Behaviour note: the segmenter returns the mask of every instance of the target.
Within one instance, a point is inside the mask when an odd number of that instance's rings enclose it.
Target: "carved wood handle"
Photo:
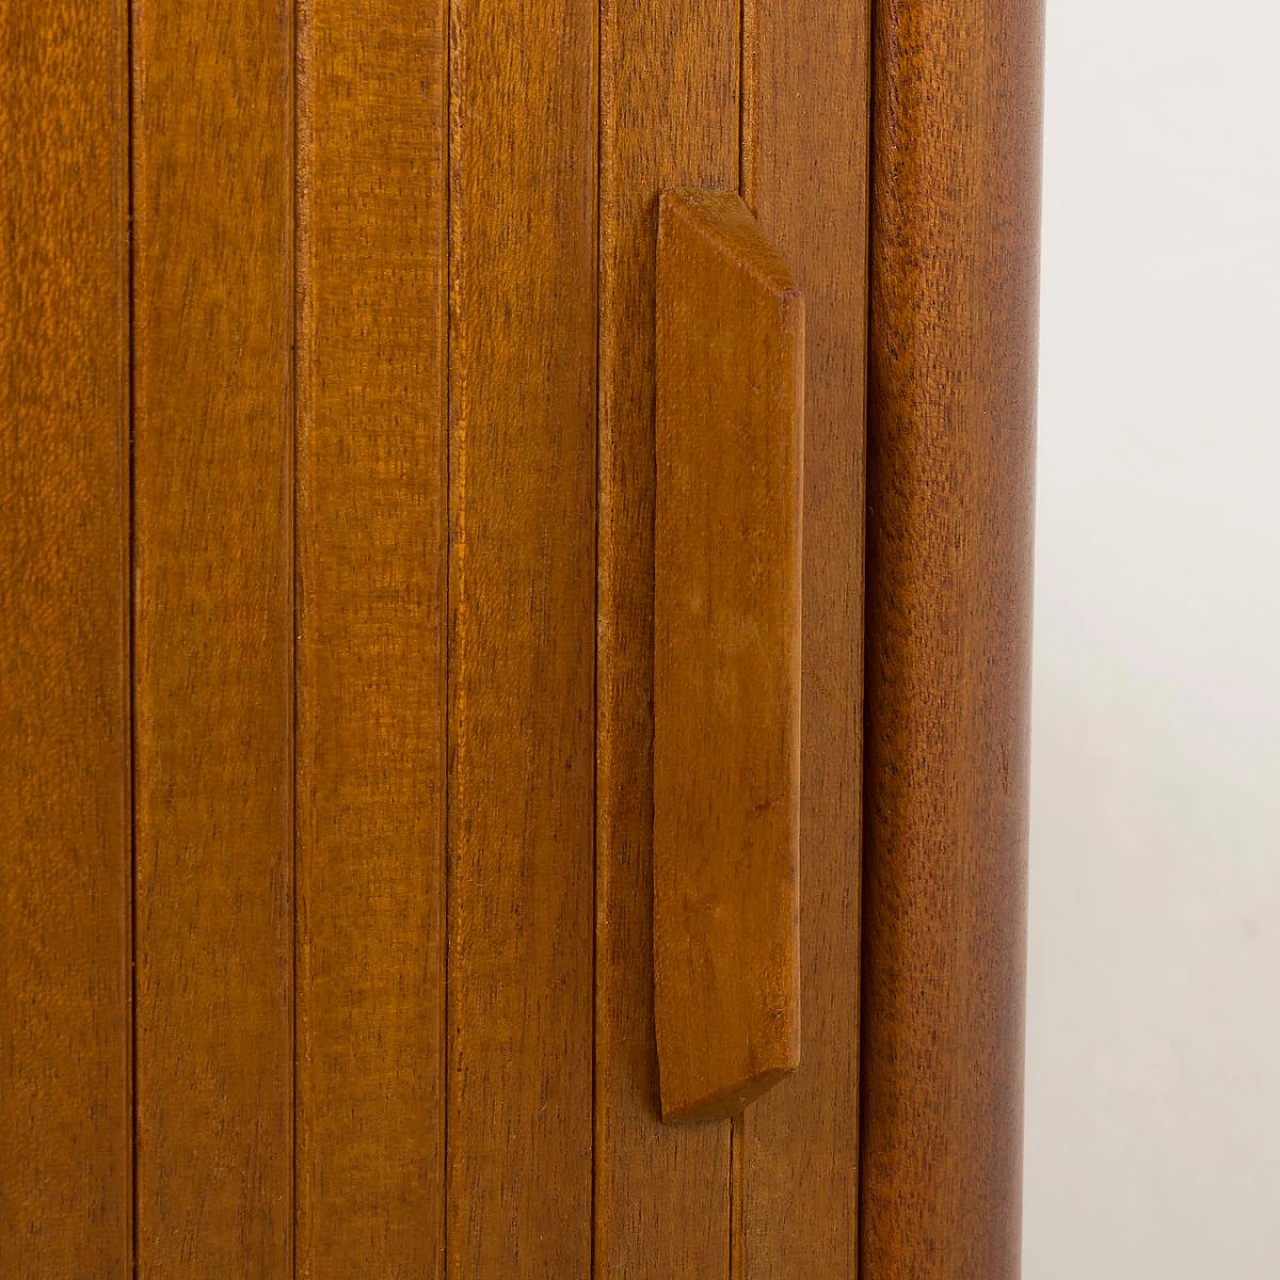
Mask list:
[[[800,291],[739,197],[728,193],[664,192],[658,219],[655,594],[654,892],[655,1006],[662,1115],[668,1121],[731,1117],[798,1065],[800,1042],[798,903],[804,318]]]

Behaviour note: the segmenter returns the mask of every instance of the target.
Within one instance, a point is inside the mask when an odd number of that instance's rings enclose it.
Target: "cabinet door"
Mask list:
[[[769,3],[752,0],[2,0],[4,207],[0,501],[0,1275],[44,1278],[523,1277],[936,1280],[1017,1274],[1027,632],[1039,57],[1038,8],[1018,0]],[[677,187],[738,194],[805,299],[799,827],[799,1067],[732,1120],[663,1124],[654,1026],[655,310],[659,193]]]

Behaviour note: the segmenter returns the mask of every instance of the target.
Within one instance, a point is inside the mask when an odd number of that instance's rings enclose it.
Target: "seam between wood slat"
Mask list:
[[[866,1031],[864,977],[867,972],[868,941],[866,884],[868,805],[871,779],[866,746],[864,740],[860,786],[862,812],[861,843],[862,883],[860,887],[858,952],[860,969],[858,1027],[859,1031],[857,1096],[858,1104],[858,1173],[855,1204],[859,1273],[862,1269],[862,1245],[866,1213],[862,1156],[865,1145],[867,1106],[867,1076],[863,1068]],[[871,285],[874,250],[871,222],[876,201],[875,166],[877,139],[875,104],[877,89],[877,59],[875,55],[875,34],[879,21],[880,0],[867,0],[868,53],[867,80],[866,215],[865,251],[866,257],[864,379],[864,412],[869,399],[873,296]],[[864,508],[864,577],[862,611],[863,647],[862,661],[863,671],[862,687],[864,737],[868,694],[871,685],[873,654],[868,640],[867,607],[869,576],[867,571],[868,519]],[[871,483],[871,423],[868,411],[864,424],[864,493],[869,503]]]
[[[443,743],[441,795],[442,813],[441,863],[440,996],[441,1033],[439,1051],[441,1121],[439,1223],[440,1271],[442,1280],[448,1280],[450,1261],[449,1169],[451,1154],[450,1114],[453,1094],[450,1065],[452,1027],[450,977],[451,948],[452,808],[454,800],[451,769],[452,693],[454,676],[453,613],[453,464],[452,460],[454,268],[453,153],[454,149],[453,68],[454,0],[442,0],[443,124],[442,172],[444,292],[442,318],[442,357],[443,427],[438,438],[443,452],[444,491],[442,504],[444,529],[442,543],[444,559],[441,631],[444,675],[441,702]]]
[[[603,0],[596,0],[595,11],[595,498],[591,541],[595,570],[591,578],[591,808],[591,1181],[588,1235],[588,1269],[591,1280],[595,1280],[595,1216],[599,1185],[596,1139],[599,1066],[598,1040],[600,976],[600,512],[604,478],[600,460],[605,452],[600,434],[604,420],[604,381],[600,376],[600,344],[604,339],[604,238],[603,234],[604,188],[604,29]]]
[[[756,18],[754,0],[742,0],[739,7],[738,120],[738,194],[751,211],[755,214],[755,154],[757,123],[755,114],[756,38]],[[729,1217],[728,1266],[729,1280],[744,1280],[746,1273],[745,1243],[746,1115],[732,1118],[729,1139]]]
[[[756,117],[757,37],[756,0],[741,0],[739,15],[739,135],[738,144],[739,196],[755,214],[756,156],[758,122]]]
[[[299,269],[300,219],[303,211],[299,185],[303,175],[299,161],[299,2],[294,0],[290,8],[289,55],[290,77],[288,113],[290,120],[289,154],[291,211],[288,274],[292,298],[289,309],[289,404],[286,416],[290,437],[286,450],[290,475],[286,489],[290,509],[286,521],[290,539],[286,613],[291,625],[287,679],[289,692],[288,745],[290,880],[290,1000],[289,1016],[291,1077],[290,1082],[290,1211],[289,1272],[296,1280],[298,1276],[299,1144],[299,962],[299,925],[298,754],[299,688],[297,679],[301,625],[298,584],[300,535],[298,527],[299,351],[301,273]]]
[[[126,1193],[129,1217],[126,1264],[132,1277],[137,1271],[139,1254],[137,1012],[137,828],[135,679],[135,619],[134,438],[136,359],[134,343],[134,271],[136,244],[134,224],[135,191],[134,26],[135,0],[124,0],[121,9],[124,21],[124,59],[125,131],[124,148],[125,181],[126,401],[123,426],[125,533],[122,620],[125,636],[125,755],[127,774],[124,783],[127,807],[129,924],[128,1027],[127,1103],[129,1154],[127,1163],[129,1183]]]

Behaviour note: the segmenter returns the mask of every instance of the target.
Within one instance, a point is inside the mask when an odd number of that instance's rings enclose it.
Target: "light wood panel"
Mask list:
[[[729,1252],[728,1125],[676,1129],[660,1124],[653,1020],[652,851],[652,773],[654,434],[654,312],[658,190],[669,185],[736,189],[738,176],[739,0],[601,0],[599,531],[597,716],[595,1266],[599,1277],[725,1276]]]
[[[291,431],[292,229],[292,6],[284,0],[137,0],[134,21],[135,614],[138,1274],[144,1278],[224,1276],[274,1280],[292,1273],[292,970],[292,447]]]
[[[445,426],[445,7],[356,0],[302,0],[299,25],[298,688],[298,1209],[297,1272],[305,1277],[420,1277],[442,1275],[444,1203],[444,941],[446,457]]]
[[[1034,0],[887,0],[876,9],[869,454],[867,799],[862,1272],[865,1280],[947,1280],[960,1275],[1009,1280],[1019,1274],[1023,987],[1041,46],[1041,8]]]
[[[447,1264],[451,1280],[488,1280],[496,1276],[585,1276],[590,1272],[592,1054],[597,166],[596,7],[584,0],[455,0],[450,19],[450,440]]]
[[[0,257],[0,774],[0,1274],[28,1280],[123,1277],[131,1263],[130,889],[128,698],[128,523],[127,12],[117,0],[73,0],[54,6],[7,0],[0,7],[0,163],[4,171],[4,249]]]
[[[741,1222],[745,1253],[740,1274],[752,1280],[843,1280],[857,1273],[859,942],[861,861],[863,540],[865,491],[865,398],[870,4],[829,0],[773,5],[747,0],[745,11],[743,193],[806,297],[806,350],[801,799],[801,1061],[799,1069],[743,1115],[736,1143],[743,1162]]]

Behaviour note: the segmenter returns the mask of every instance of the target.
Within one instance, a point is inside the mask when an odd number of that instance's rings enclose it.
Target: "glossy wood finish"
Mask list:
[[[450,493],[447,1267],[451,1280],[588,1275],[591,1263],[595,521],[597,186],[596,9],[577,0],[459,0],[451,10],[449,473]]]
[[[806,360],[801,799],[801,1017],[803,1045],[799,1069],[740,1118],[736,1144],[744,1168],[739,1221],[743,1235],[740,1275],[752,1280],[847,1280],[857,1269],[859,966],[863,660],[862,637],[870,5],[833,0],[767,5],[748,0],[745,11],[743,195],[797,280],[806,301]]]
[[[794,281],[737,194],[689,189],[662,193],[658,226],[654,694],[654,926],[655,1018],[663,1119],[697,1121],[731,1117],[796,1068],[800,1058],[799,887],[800,686],[804,357],[804,307]]]
[[[293,325],[292,8],[285,0],[142,0],[135,8],[133,55],[135,694],[137,1201],[138,1274],[144,1280],[208,1275],[274,1280],[293,1272],[293,1174],[292,329]]]
[[[600,7],[600,338],[597,679],[595,1116],[595,1274],[602,1280],[728,1275],[729,1262],[729,1125],[667,1126],[660,1123],[653,1013],[652,866],[652,729],[654,450],[654,313],[658,191],[673,184],[736,189],[739,165],[739,0],[603,0]]]
[[[1033,441],[1042,13],[1036,0],[887,0],[876,17],[869,453],[867,796],[862,1274],[865,1280],[951,1280],[959,1275],[1005,1280],[1018,1275]]]
[[[444,1235],[444,951],[446,452],[445,354],[446,40],[444,5],[308,0],[299,7],[297,547],[298,575],[297,704],[298,1039],[297,1092],[297,1274],[317,1279],[442,1276]]]
[[[0,6],[0,158],[4,175],[4,248],[0,253],[0,1147],[0,1274],[31,1280],[113,1280],[128,1273],[131,1262],[130,1019],[130,895],[127,533],[128,529],[127,16],[115,0],[78,0],[44,7],[8,0]]]

